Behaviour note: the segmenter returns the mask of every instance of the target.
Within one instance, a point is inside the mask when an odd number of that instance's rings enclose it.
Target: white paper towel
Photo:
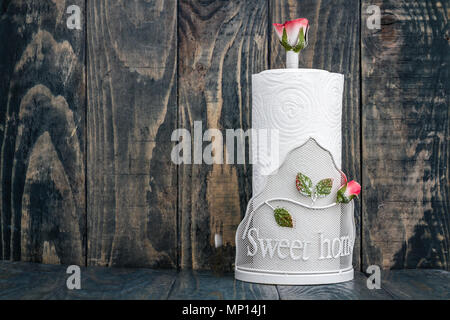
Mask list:
[[[288,152],[304,143],[312,136],[322,147],[330,151],[338,168],[341,168],[342,139],[341,135],[342,101],[344,81],[344,75],[316,69],[275,69],[261,72],[252,76],[252,127],[257,133],[259,129],[278,129],[278,152],[276,160],[270,158],[267,152],[258,143],[258,139],[252,138],[253,184],[253,195],[259,193],[265,185],[267,173],[274,171],[281,165]],[[273,151],[274,145],[269,148]]]

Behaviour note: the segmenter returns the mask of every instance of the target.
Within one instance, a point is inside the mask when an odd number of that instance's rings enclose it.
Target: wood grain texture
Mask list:
[[[50,299],[55,292],[64,287],[67,279],[66,267],[58,265],[49,265],[37,263],[11,262],[7,261],[0,261],[0,300],[21,300],[42,299],[40,300]]]
[[[187,128],[193,135],[194,121],[202,121],[203,129],[248,129],[251,122],[251,74],[270,68],[284,68],[285,55],[270,24],[305,16],[311,21],[310,44],[301,54],[300,67],[324,69],[345,74],[343,122],[343,169],[350,178],[363,182],[362,202],[356,201],[355,217],[358,237],[354,251],[354,264],[357,269],[375,263],[385,268],[449,268],[449,72],[448,1],[408,1],[378,0],[370,1],[344,0],[196,1],[130,0],[125,1],[5,0],[0,3],[0,41],[0,80],[0,258],[48,263],[83,264],[87,258],[89,265],[210,269],[221,272],[233,269],[235,247],[234,236],[251,194],[251,165],[182,165],[177,168],[170,159],[172,131],[177,127]],[[73,4],[81,6],[84,30],[68,30],[66,8]],[[382,30],[367,29],[367,6],[375,4],[382,9]],[[214,234],[222,235],[224,247],[215,249]]]
[[[1,151],[0,184],[1,235],[0,258],[48,263],[85,263],[86,225],[85,200],[85,121],[84,32],[80,30],[69,30],[66,25],[67,16],[64,1],[2,1],[0,24],[0,58],[0,147]],[[71,2],[84,10],[84,1],[76,0]]]
[[[299,68],[311,68],[322,69],[332,72],[341,73],[345,76],[342,124],[342,169],[350,179],[361,182],[360,142],[360,49],[360,13],[359,0],[326,0],[322,1],[310,0],[299,1],[293,0],[270,0],[270,23],[281,23],[298,18],[308,18],[310,25],[308,47],[300,53]],[[270,29],[270,69],[285,68],[285,52],[271,26]],[[353,259],[353,264],[357,270],[360,265],[360,250],[361,210],[360,201],[355,201],[355,212],[356,236]]]
[[[277,286],[281,301],[282,300],[391,300],[392,296],[382,288],[383,289],[375,289],[371,290],[367,288],[367,277],[363,274],[359,272],[355,272],[355,278],[351,281],[337,284],[301,286]]]
[[[80,271],[81,277],[81,290],[71,290],[67,289],[66,281],[70,275],[66,273],[67,266],[45,265],[33,263],[13,262],[0,262],[0,300],[28,300],[32,299],[45,300],[132,300],[166,300],[177,276],[176,271],[168,270],[135,269],[90,267],[82,267]]]
[[[268,56],[267,27],[268,8],[266,1],[182,1],[179,4],[178,20],[179,56],[178,92],[179,96],[179,126],[188,129],[193,135],[194,121],[201,121],[204,129],[220,129],[225,137],[225,129],[234,129],[241,128],[246,131],[250,126],[251,100],[251,74],[267,69]],[[179,166],[180,266],[184,268],[207,269],[219,264],[222,270],[231,269],[234,262],[234,245],[235,231],[245,212],[248,200],[251,195],[251,168],[248,164],[230,165],[217,164],[211,165],[202,164],[184,165]],[[214,249],[214,237],[216,233],[222,235],[224,246],[218,250]],[[224,155],[230,152],[224,148]],[[210,143],[204,142],[205,147]]]
[[[167,300],[171,287],[172,287],[177,275],[176,271],[171,270],[136,269],[114,268],[90,267],[86,268],[81,268],[81,290],[68,290],[64,285],[67,278],[67,274],[64,275],[64,281],[52,293],[47,299],[66,300]]]
[[[366,284],[366,278],[363,273],[356,272],[354,281],[332,285],[300,286],[280,286],[252,284],[234,280],[232,273],[218,277],[209,272],[162,270],[93,267],[81,267],[81,290],[68,290],[66,286],[67,275],[65,266],[18,262],[0,261],[0,300],[25,299],[43,299],[122,300],[129,299],[152,300],[178,299],[197,300],[214,300],[218,299],[231,300],[247,300],[312,299],[316,300],[333,299],[345,300],[412,299],[449,299],[450,272],[439,270],[396,270],[382,271],[381,290],[368,290]]]
[[[444,270],[416,269],[414,270],[386,270],[382,272],[382,280],[381,282],[382,288],[396,299],[407,300],[450,300],[450,273]]]
[[[363,242],[363,265],[377,264],[385,268],[449,268],[449,198],[449,77],[448,66],[450,62],[448,24],[449,1],[387,1],[363,1],[362,11],[363,15],[362,25],[365,26],[369,15],[366,11],[367,6],[374,4],[381,8],[381,30],[362,28],[363,162]]]
[[[265,300],[263,299],[275,300],[279,299],[276,287],[272,285],[268,285],[252,284],[235,280],[233,274],[229,274],[220,276],[215,276],[208,272],[183,271],[177,275],[176,280],[168,298],[170,300]]]
[[[93,0],[88,2],[87,14],[88,30],[87,42],[88,50],[88,101],[87,134],[89,142],[87,149],[88,195],[88,261],[89,265],[169,267],[177,267],[176,205],[177,201],[177,183],[176,168],[170,158],[171,147],[170,136],[176,125],[176,57],[177,53],[176,2],[163,0],[149,1],[141,0],[121,1]]]

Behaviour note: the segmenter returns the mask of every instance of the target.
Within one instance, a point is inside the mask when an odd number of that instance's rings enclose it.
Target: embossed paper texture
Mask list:
[[[271,146],[272,156],[274,148],[278,148],[278,158],[276,162],[267,152],[262,152],[257,139],[252,139],[253,175],[253,195],[259,193],[265,185],[267,174],[276,170],[285,158],[289,151],[305,143],[309,138],[313,138],[324,148],[331,152],[337,167],[341,169],[342,138],[341,133],[342,101],[344,78],[343,74],[331,73],[324,70],[308,69],[282,69],[278,70],[268,70],[252,76],[252,129],[278,129],[277,146]],[[257,152],[259,146],[261,151]]]

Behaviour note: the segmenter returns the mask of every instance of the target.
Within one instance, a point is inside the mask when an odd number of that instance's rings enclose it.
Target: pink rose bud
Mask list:
[[[345,192],[346,195],[351,196],[349,195],[357,196],[359,195],[361,191],[361,187],[360,184],[353,180],[347,183],[347,188]]]
[[[360,184],[353,180],[349,182],[346,181],[346,178],[344,174],[345,180],[345,184],[338,190],[337,195],[337,202],[340,203],[348,203],[351,201],[360,194],[361,190],[361,188]]]
[[[288,51],[292,50],[297,53],[307,46],[309,23],[306,18],[300,18],[291,21],[287,21],[283,24],[275,23],[273,24],[275,28],[276,33],[280,41],[284,48]]]

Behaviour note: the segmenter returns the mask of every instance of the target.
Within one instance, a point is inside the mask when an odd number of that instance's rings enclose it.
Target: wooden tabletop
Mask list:
[[[19,299],[160,299],[186,299],[199,300],[210,299],[291,300],[295,299],[310,300],[366,300],[417,299],[450,299],[450,272],[430,269],[392,270],[382,272],[381,289],[368,290],[366,283],[367,279],[363,273],[356,272],[354,281],[339,284],[308,286],[282,286],[251,284],[235,280],[232,274],[216,275],[210,272],[139,269],[109,268],[97,267],[81,267],[81,290],[68,290],[66,284],[67,279],[70,275],[66,273],[66,266],[0,261],[0,300]]]

